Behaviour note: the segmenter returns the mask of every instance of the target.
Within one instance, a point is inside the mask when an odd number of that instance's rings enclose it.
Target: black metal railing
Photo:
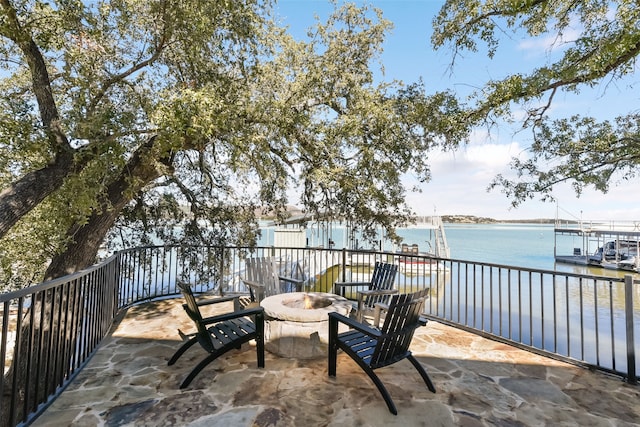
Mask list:
[[[281,275],[302,279],[306,291],[332,292],[334,281],[367,281],[377,260],[399,264],[399,272],[395,285],[400,293],[428,287],[432,290],[424,311],[427,317],[541,354],[617,374],[631,383],[637,383],[639,343],[633,332],[640,326],[640,281],[630,275],[620,278],[585,275],[395,253],[315,248],[149,246],[122,251],[90,269],[30,288],[0,295],[2,310],[2,335],[0,345],[0,357],[3,361],[4,374],[0,380],[2,407],[0,419],[4,425],[28,424],[57,396],[87,362],[109,330],[116,316],[126,307],[155,298],[177,295],[176,282],[181,279],[190,282],[196,291],[220,294],[247,292],[240,278],[244,268],[244,259],[249,256],[270,256],[280,260]]]
[[[2,336],[0,346],[0,358],[3,362],[4,374],[0,379],[0,393],[2,400],[0,423],[11,426],[30,421],[77,373],[93,353],[108,331],[119,308],[117,302],[119,270],[118,256],[113,256],[104,262],[85,271],[21,290],[0,295],[0,303],[2,307]]]
[[[425,309],[432,318],[544,355],[602,370],[622,376],[632,383],[637,383],[638,362],[635,357],[640,347],[634,336],[634,330],[640,327],[640,281],[630,274],[623,277],[608,277],[511,267],[502,265],[453,260],[445,260],[448,278],[432,290],[432,296]]]

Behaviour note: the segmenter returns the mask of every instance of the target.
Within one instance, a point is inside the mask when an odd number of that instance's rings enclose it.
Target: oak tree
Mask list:
[[[0,31],[1,98],[0,125],[0,223],[2,282],[18,286],[72,272],[92,264],[101,246],[118,241],[119,247],[145,243],[252,244],[257,230],[256,207],[283,215],[289,188],[298,184],[304,208],[357,222],[365,233],[380,225],[390,232],[411,217],[404,200],[403,174],[413,173],[420,179],[429,179],[428,152],[436,146],[453,146],[466,136],[466,125],[457,119],[463,109],[449,93],[425,94],[421,84],[375,83],[374,71],[389,24],[379,10],[347,4],[309,30],[309,38],[296,41],[275,22],[269,1],[229,2],[204,2],[171,0],[98,2],[1,0]]]
[[[515,181],[499,175],[490,187],[501,187],[516,205],[525,200],[537,196],[550,200],[555,185],[562,182],[571,182],[578,196],[587,185],[605,193],[613,183],[636,179],[640,170],[640,115],[636,109],[611,120],[575,115],[568,117],[550,117],[549,109],[559,92],[576,93],[604,82],[611,83],[637,74],[637,58],[640,51],[640,8],[635,0],[582,0],[576,1],[526,0],[522,1],[502,0],[466,0],[461,1],[447,1],[433,21],[432,43],[437,48],[449,47],[453,55],[452,66],[464,51],[477,52],[482,43],[486,44],[488,57],[494,57],[502,42],[518,35],[555,40],[556,53],[545,63],[527,73],[511,73],[505,78],[489,81],[474,95],[475,103],[469,121],[485,120],[491,123],[501,119],[514,120],[513,107],[525,109],[522,125],[532,130],[533,139],[528,158],[514,159],[512,165],[519,176]]]

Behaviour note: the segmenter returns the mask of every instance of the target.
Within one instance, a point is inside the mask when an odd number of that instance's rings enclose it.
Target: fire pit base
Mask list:
[[[271,296],[262,300],[261,305],[265,311],[265,347],[270,352],[286,358],[308,359],[326,357],[328,340],[328,313],[335,312],[348,316],[352,308],[351,302],[340,296],[327,293],[313,293],[296,292]],[[304,308],[306,296],[308,308]],[[347,329],[343,324],[340,332]]]

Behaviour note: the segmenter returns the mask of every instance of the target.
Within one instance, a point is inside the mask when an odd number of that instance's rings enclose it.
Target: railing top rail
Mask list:
[[[288,247],[284,248],[280,248],[272,246],[234,246],[212,245],[196,245],[174,244],[168,244],[164,245],[153,245],[139,246],[131,248],[119,250],[115,253],[126,253],[149,249],[183,248],[201,248],[232,249],[285,249],[289,250],[314,249],[309,247],[293,248]]]
[[[190,247],[236,249],[276,249],[299,250],[324,250],[341,251],[342,249],[335,249],[308,247],[292,248],[277,248],[273,246],[260,246],[251,248],[236,246],[219,246],[213,245],[209,246],[181,245],[152,245],[126,249],[118,252],[99,263],[84,270],[59,278],[36,285],[18,290],[0,294],[0,303],[1,303],[30,295],[34,293],[54,287],[62,283],[71,281],[90,273],[98,269],[111,262],[120,254],[138,251],[146,249],[156,249],[184,247]],[[593,280],[624,283],[624,277],[616,277],[588,274],[584,274],[568,272],[561,272],[553,270],[530,268],[526,267],[474,261],[451,258],[443,258],[427,256],[426,258],[455,263],[473,264],[487,267],[521,271],[529,273],[545,274],[578,278],[587,278]],[[396,255],[396,253],[392,252],[349,249],[343,249],[353,253],[369,253],[373,255]],[[421,255],[402,254],[404,256],[425,257]],[[634,283],[640,282],[634,275]]]
[[[101,268],[115,260],[119,256],[116,254],[110,256],[101,262],[83,270],[33,286],[26,287],[18,290],[0,294],[0,303],[28,296],[57,286],[61,284],[75,280]]]
[[[448,261],[456,263],[474,264],[479,265],[504,269],[523,271],[523,272],[538,273],[560,276],[565,276],[577,278],[585,278],[603,281],[618,282],[624,282],[624,277],[615,277],[598,275],[567,272],[545,269],[532,268],[526,267],[509,265],[490,263],[474,261],[454,259],[441,259],[444,261]],[[438,257],[433,259],[439,259]]]
[[[624,277],[617,277],[597,275],[586,273],[576,273],[559,271],[547,269],[531,268],[527,267],[477,261],[421,255],[409,254],[398,254],[394,252],[386,251],[378,251],[363,249],[347,249],[349,248],[336,249],[312,247],[291,247],[259,246],[252,247],[240,246],[227,246],[203,245],[199,246],[193,245],[184,245],[177,244],[173,245],[152,245],[127,249],[118,252],[123,253],[137,251],[144,249],[158,249],[176,247],[190,247],[236,249],[268,250],[275,249],[283,249],[296,251],[307,250],[346,251],[350,253],[357,253],[377,255],[399,255],[420,258],[427,258],[442,261],[458,263],[473,264],[497,268],[522,271],[526,272],[547,274],[551,275],[593,279],[601,281],[617,282],[624,283]]]

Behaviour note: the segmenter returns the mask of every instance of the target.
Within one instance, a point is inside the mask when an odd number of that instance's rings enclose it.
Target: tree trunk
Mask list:
[[[73,156],[70,152],[68,155],[62,155],[58,157],[57,161],[41,169],[28,173],[9,187],[0,192],[0,239],[25,215],[41,202],[49,195],[61,187],[65,179],[70,173],[74,171],[73,162]]]
[[[113,225],[124,207],[148,184],[159,177],[164,173],[156,162],[148,154],[153,148],[155,137],[153,137],[137,150],[123,169],[119,177],[107,187],[106,198],[83,225],[75,225],[66,233],[73,239],[64,252],[54,256],[45,274],[45,280],[49,280],[79,271],[93,264],[97,253],[108,231]],[[172,155],[160,159],[161,164],[167,167],[171,167]]]

